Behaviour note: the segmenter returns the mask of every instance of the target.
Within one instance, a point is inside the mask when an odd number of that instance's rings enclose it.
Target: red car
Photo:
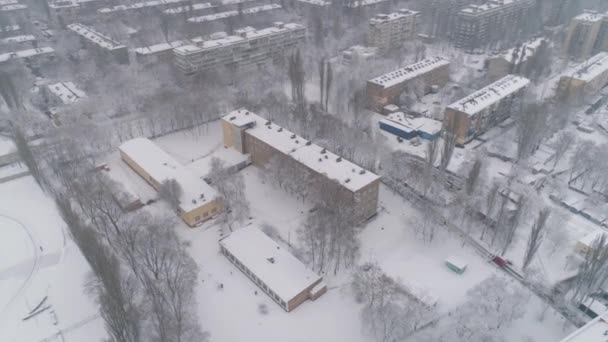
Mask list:
[[[499,256],[494,256],[492,259],[493,262],[499,266],[504,268],[505,267],[507,266],[508,262],[506,260]]]

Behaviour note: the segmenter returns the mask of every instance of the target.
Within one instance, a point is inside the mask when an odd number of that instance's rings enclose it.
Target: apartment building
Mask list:
[[[509,75],[474,93],[446,107],[444,115],[444,128],[451,131],[456,135],[458,145],[462,145],[470,141],[511,116],[520,112],[523,107],[523,98],[524,92],[529,83],[528,79],[519,76]]]
[[[50,47],[40,47],[42,48],[29,49],[11,52],[0,54],[0,64],[9,62],[13,60],[17,60],[21,59],[27,62],[31,62],[43,60],[52,60],[55,55],[55,50]]]
[[[189,226],[193,227],[219,214],[223,209],[223,203],[219,194],[204,181],[174,159],[167,153],[147,138],[137,138],[124,142],[119,148],[121,158],[127,165],[147,182],[157,191],[165,180],[175,180],[181,187],[181,194],[177,211],[180,216]]]
[[[62,26],[75,22],[80,21],[84,15],[94,15],[97,9],[110,3],[115,0],[56,0],[52,1],[48,1],[49,12],[52,23]]]
[[[409,40],[414,38],[417,32],[417,27],[420,14],[421,13],[407,9],[401,9],[397,12],[386,14],[379,14],[369,20],[368,45],[377,47],[383,52],[402,45],[404,41]]]
[[[587,59],[599,52],[608,50],[608,13],[600,13],[592,11],[586,11],[572,19],[568,27],[562,51],[563,55],[579,61]]]
[[[246,16],[282,9],[282,6],[278,4],[266,4],[262,5],[255,6],[234,10],[230,10],[208,14],[203,15],[195,17],[188,18],[188,23],[195,23],[202,24],[234,17]]]
[[[221,253],[250,279],[265,293],[282,308],[289,313],[308,299],[315,300],[327,291],[327,287],[320,276],[308,268],[288,251],[285,247],[278,244],[255,225],[251,225],[236,230],[219,241]]]
[[[114,6],[101,8],[96,11],[100,14],[109,14],[118,13],[116,14],[131,12],[146,12],[146,11],[154,13],[160,10],[162,11],[173,7],[177,7],[185,4],[191,2],[188,0],[152,0],[150,1],[136,2],[125,5],[125,4],[116,5]]]
[[[291,162],[311,179],[314,186],[328,193],[332,192],[332,199],[349,207],[352,211],[353,219],[357,222],[361,222],[375,215],[377,211],[380,177],[341,157],[283,128],[260,116],[245,109],[239,109],[225,115],[222,119],[224,142],[225,147],[231,147],[244,154],[250,154],[252,163],[257,166],[263,166],[274,157],[284,157],[287,162]]]
[[[491,44],[503,40],[509,39],[510,35],[528,24],[527,19],[529,13],[535,2],[534,0],[489,0],[482,4],[474,4],[467,6],[460,11],[457,16],[455,25],[453,38],[456,47],[461,48],[468,52],[473,52],[482,51]]]
[[[293,23],[283,23],[277,22],[271,27],[258,30],[250,27],[235,30],[235,35],[229,36],[224,33],[214,34],[210,39],[179,47],[173,50],[176,69],[183,75],[192,75],[202,71],[223,67],[236,71],[247,70],[266,64],[284,56],[305,40],[306,30],[304,26]]]
[[[355,45],[343,51],[340,60],[340,64],[350,67],[354,67],[358,66],[375,59],[378,54],[378,48],[374,47]]]
[[[0,16],[4,23],[14,24],[18,24],[29,20],[29,12],[28,5],[19,3],[13,3],[11,4],[6,4],[0,5]]]
[[[600,90],[608,84],[608,52],[601,52],[590,58],[586,61],[580,64],[572,70],[568,70],[562,75],[558,84],[557,93],[557,97],[574,105],[580,105],[584,103],[585,98],[596,95]]]
[[[381,113],[383,108],[388,105],[397,103],[400,95],[408,89],[408,87],[422,85],[424,88],[429,88],[434,85],[442,87],[450,80],[449,61],[442,57],[437,56],[427,58],[421,61],[405,67],[377,77],[371,80],[367,81],[367,92],[369,108],[374,111]],[[427,89],[423,91],[427,93]]]
[[[422,9],[422,22],[425,27],[422,31],[424,34],[430,37],[441,37],[443,38],[451,36],[454,28],[457,16],[461,9],[470,4],[475,2],[475,0],[425,0]]]
[[[129,64],[129,58],[127,46],[121,44],[113,39],[98,32],[88,26],[78,23],[68,24],[68,29],[80,36],[82,43],[90,49],[95,49],[97,52],[111,56],[115,61],[121,64]]]
[[[488,58],[486,61],[488,71],[488,75],[491,80],[497,80],[509,74],[515,74],[522,75],[527,77],[531,71],[531,67],[542,48],[549,48],[550,42],[546,39],[541,37],[527,41],[516,47],[507,50],[495,56]]]

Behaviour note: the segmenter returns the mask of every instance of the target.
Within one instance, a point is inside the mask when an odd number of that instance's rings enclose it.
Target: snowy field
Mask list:
[[[84,284],[89,267],[79,250],[73,243],[65,230],[65,225],[57,212],[53,201],[43,193],[32,177],[28,176],[0,184],[0,341],[15,342],[43,341],[60,342],[101,341],[106,336],[101,318],[98,313],[96,304],[92,302],[84,292]],[[32,315],[31,311],[39,313]]]

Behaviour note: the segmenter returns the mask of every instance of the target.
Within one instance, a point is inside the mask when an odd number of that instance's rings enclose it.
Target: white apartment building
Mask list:
[[[97,49],[104,53],[109,53],[119,64],[128,64],[129,60],[128,51],[126,46],[121,44],[113,39],[98,32],[92,28],[79,23],[74,23],[67,26],[68,29],[79,35],[84,43],[92,49]]]
[[[369,24],[368,41],[369,45],[377,47],[384,51],[388,50],[394,47],[399,46],[405,41],[412,38],[416,35],[418,19],[421,13],[405,9],[401,9],[397,12],[388,14],[379,14],[370,20]]]
[[[293,23],[286,24],[278,22],[274,26],[258,30],[251,27],[235,30],[235,35],[229,36],[224,33],[214,34],[210,40],[204,40],[194,44],[185,45],[174,49],[174,62],[177,69],[184,75],[192,75],[202,71],[224,66],[234,70],[250,69],[270,62],[279,57],[283,56],[305,40],[306,30],[304,26]]]

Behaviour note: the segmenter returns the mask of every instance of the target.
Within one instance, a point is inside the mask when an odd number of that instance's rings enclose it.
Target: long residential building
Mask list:
[[[462,145],[468,142],[510,117],[520,112],[523,106],[523,98],[524,92],[529,83],[528,79],[519,76],[509,75],[474,93],[446,107],[444,115],[444,128],[451,131],[456,137],[456,144]]]
[[[55,50],[50,47],[42,47],[40,48],[30,49],[0,54],[0,64],[13,60],[20,59],[27,61],[32,61],[42,59],[50,59],[54,58],[55,54]]]
[[[96,14],[96,10],[110,3],[113,0],[50,0],[48,3],[51,21],[62,26],[82,20],[82,16]]]
[[[119,150],[122,160],[158,192],[163,181],[175,180],[182,189],[177,210],[180,216],[189,226],[193,227],[221,213],[223,209],[223,202],[219,194],[205,182],[151,141],[146,138],[135,138],[120,145]]]
[[[320,276],[308,268],[285,248],[269,237],[256,226],[252,225],[235,230],[219,241],[221,253],[249,278],[284,310],[290,312],[308,299],[315,300],[327,291],[327,287]]]
[[[438,56],[427,58],[421,61],[405,67],[377,77],[371,80],[367,81],[367,90],[368,102],[370,109],[380,113],[386,105],[398,103],[399,96],[408,89],[408,87],[419,81],[426,87],[430,87],[434,85],[443,86],[448,83],[450,78],[449,71],[449,60]]]
[[[557,90],[557,97],[574,105],[579,105],[584,103],[585,98],[596,95],[600,90],[608,84],[608,52],[600,52],[586,61],[580,64],[573,70],[569,70],[564,73],[560,79]]]
[[[461,48],[468,52],[482,51],[488,46],[502,40],[508,39],[510,34],[519,30],[527,25],[528,15],[535,2],[534,0],[489,0],[482,4],[472,4],[462,9],[458,14],[455,25],[455,29],[453,39],[456,47]]]
[[[231,147],[242,153],[250,154],[252,163],[257,166],[264,166],[273,158],[284,158],[289,161],[309,177],[313,179],[312,183],[314,187],[327,192],[335,191],[332,196],[336,203],[340,203],[349,207],[356,222],[361,222],[375,215],[377,211],[380,177],[341,157],[279,126],[264,118],[245,109],[240,109],[225,115],[222,119],[224,142],[225,147]]]
[[[235,30],[235,35],[229,36],[224,34],[219,38],[202,41],[196,44],[185,45],[174,49],[174,62],[177,69],[184,75],[192,75],[202,71],[224,67],[236,71],[250,69],[273,61],[287,54],[304,41],[306,34],[306,27],[293,23],[275,23],[273,27],[257,30],[251,27]]]
[[[422,22],[425,27],[422,31],[424,34],[430,37],[448,37],[452,35],[458,13],[466,6],[476,1],[474,0],[426,0],[423,2],[422,15]]]
[[[407,40],[413,39],[417,33],[417,29],[420,13],[406,9],[401,9],[397,12],[386,14],[378,14],[369,21],[368,44],[379,48],[380,50],[385,51],[395,47],[399,47]]]
[[[584,60],[602,51],[608,51],[608,13],[600,13],[592,11],[586,11],[572,19],[567,30],[562,52],[563,55],[579,61]]]
[[[194,23],[206,23],[238,16],[243,15],[243,16],[266,12],[276,10],[282,9],[282,6],[278,4],[266,4],[262,5],[246,8],[242,9],[242,11],[236,10],[231,10],[220,12],[189,18],[187,22]]]
[[[129,64],[129,59],[128,50],[126,46],[116,41],[111,38],[100,33],[88,26],[78,23],[74,23],[67,26],[67,28],[79,35],[84,44],[91,49],[96,49],[102,53],[111,55],[119,64]]]
[[[179,6],[184,4],[190,2],[190,0],[152,0],[150,1],[146,1],[133,3],[126,5],[118,5],[110,7],[101,8],[96,11],[100,14],[108,14],[124,12],[147,11],[155,11],[160,8],[161,10],[165,10],[170,8]]]

